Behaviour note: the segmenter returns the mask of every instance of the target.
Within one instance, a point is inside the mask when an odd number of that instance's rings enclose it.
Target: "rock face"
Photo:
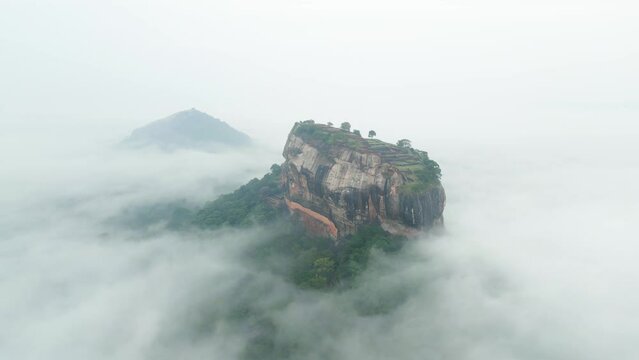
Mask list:
[[[439,169],[437,164],[428,158],[427,153],[409,148],[403,148],[372,139],[364,139],[357,135],[343,130],[304,121],[295,125],[288,138],[283,154],[286,160],[283,165],[281,179],[285,194],[285,201],[289,210],[298,216],[309,232],[319,235],[332,237],[337,240],[355,232],[360,226],[368,224],[379,224],[386,230],[395,234],[408,235],[443,224],[443,212],[445,204],[445,192],[439,181]],[[429,171],[436,171],[436,177],[428,177]]]

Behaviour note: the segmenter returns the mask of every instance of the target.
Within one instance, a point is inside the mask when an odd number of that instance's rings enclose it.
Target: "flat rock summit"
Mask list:
[[[289,135],[283,153],[286,160],[282,166],[281,179],[286,207],[299,218],[309,232],[338,240],[357,231],[361,225],[379,224],[387,231],[394,234],[408,235],[443,224],[443,212],[446,198],[444,190],[439,180],[440,170],[436,162],[430,160],[427,153],[407,146],[397,146],[375,139],[365,139],[358,134],[329,126],[307,121],[296,123]]]

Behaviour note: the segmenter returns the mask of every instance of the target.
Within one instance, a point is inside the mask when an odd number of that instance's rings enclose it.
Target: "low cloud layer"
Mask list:
[[[389,359],[634,359],[639,326],[632,320],[639,314],[636,255],[639,169],[633,145],[605,143],[567,144],[558,143],[474,146],[450,143],[430,152],[441,164],[449,200],[446,212],[446,232],[417,239],[395,255],[375,254],[370,268],[351,290],[331,293],[299,290],[276,275],[260,271],[244,251],[261,242],[265,235],[264,229],[187,232],[119,227],[109,220],[128,208],[183,198],[196,205],[265,171],[279,158],[277,153],[214,155],[186,152],[173,154],[125,153],[110,150],[27,156],[2,181],[2,225],[0,247],[0,357],[11,359],[198,359],[202,358]]]

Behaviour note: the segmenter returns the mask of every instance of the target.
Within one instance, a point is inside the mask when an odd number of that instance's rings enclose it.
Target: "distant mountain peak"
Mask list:
[[[226,148],[247,146],[251,144],[251,139],[245,134],[235,129],[225,122],[196,109],[192,108],[178,112],[134,130],[129,137],[124,140],[123,144],[133,147],[155,146],[165,150],[192,149],[210,152],[217,152]]]

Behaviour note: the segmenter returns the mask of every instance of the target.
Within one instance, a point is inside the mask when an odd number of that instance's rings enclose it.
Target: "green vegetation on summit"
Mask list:
[[[377,153],[381,155],[382,160],[394,166],[407,176],[409,182],[402,187],[401,191],[407,193],[414,193],[426,191],[431,187],[440,185],[441,171],[438,163],[430,159],[427,152],[412,148],[410,140],[401,138],[396,145],[372,138],[377,135],[375,131],[369,131],[369,138],[363,138],[358,134],[350,132],[350,124],[344,123],[341,128],[335,128],[329,125],[317,124],[311,121],[298,122],[293,130],[293,134],[312,144],[317,148],[327,153],[335,146],[347,147],[362,152]]]

